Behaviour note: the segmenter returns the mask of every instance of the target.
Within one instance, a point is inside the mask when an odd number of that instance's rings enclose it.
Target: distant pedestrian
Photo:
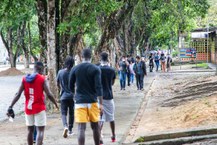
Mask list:
[[[167,57],[167,71],[168,73],[171,69],[172,58],[171,57],[168,52]]]
[[[116,74],[115,73],[115,69],[109,66],[108,58],[108,54],[106,52],[102,52],[104,53],[101,53],[101,63],[100,67],[101,71],[101,75],[103,90],[103,114],[101,118],[102,120],[101,127],[101,131],[103,127],[103,122],[109,122],[111,128],[112,134],[111,138],[112,142],[114,142],[116,141],[115,128],[115,121],[114,117],[115,107],[113,97],[112,85],[115,83]],[[101,140],[100,144],[103,144],[103,141],[101,136]]]
[[[160,63],[160,55],[159,57],[158,53],[156,53],[154,59],[156,67],[156,71],[158,71]]]
[[[64,127],[63,136],[65,138],[67,138],[68,135],[72,135],[73,134],[72,130],[74,122],[74,102],[73,98],[74,96],[69,87],[69,80],[68,80],[70,72],[74,64],[74,59],[70,56],[68,56],[65,60],[65,68],[60,70],[58,73],[57,78],[57,82],[59,89],[61,89],[60,93],[61,107],[62,122]],[[69,114],[68,120],[68,124],[67,121],[67,114]]]
[[[126,59],[128,64],[127,67],[127,85],[130,86],[130,82],[131,78],[130,80],[131,76],[129,65],[131,61],[131,56],[129,55],[128,54]]]
[[[134,71],[136,75],[136,79],[137,87],[138,90],[144,90],[143,87],[144,80],[144,76],[147,75],[146,66],[145,62],[143,60],[142,62],[140,56],[137,56],[136,58],[136,62],[134,66]]]
[[[151,72],[153,72],[154,64],[154,57],[152,53],[150,53],[149,60],[150,73]]]
[[[127,69],[128,65],[129,65],[127,61],[125,56],[124,55],[118,65],[119,67],[119,76],[120,82],[121,90],[125,90],[126,84]]]
[[[134,83],[134,79],[135,73],[133,68],[134,68],[135,63],[132,61],[131,61],[129,66],[130,72],[130,83],[133,84]]]
[[[161,53],[160,59],[161,63],[162,71],[165,72],[166,72],[166,57],[164,53]]]
[[[70,71],[69,80],[69,87],[71,90],[75,95],[75,122],[78,123],[78,145],[84,145],[85,143],[85,139],[86,123],[90,122],[93,133],[93,137],[94,139],[95,145],[99,145],[100,143],[100,130],[99,123],[100,115],[103,111],[102,99],[103,91],[102,93],[101,76],[101,71],[99,67],[93,64],[91,64],[91,58],[92,54],[90,49],[84,49],[82,53],[82,59],[83,59],[82,63],[76,66]],[[76,92],[75,89],[75,84],[76,86]]]
[[[34,68],[34,73],[30,74],[23,78],[21,85],[19,88],[18,94],[17,92],[8,110],[8,116],[14,116],[13,109],[12,109],[15,104],[20,98],[23,91],[24,91],[25,99],[25,114],[26,124],[28,127],[28,132],[27,139],[28,145],[33,145],[33,141],[34,127],[35,125],[37,130],[36,144],[38,145],[42,145],[46,123],[46,111],[45,113],[46,108],[45,101],[44,90],[47,95],[47,96],[55,105],[57,109],[58,107],[57,103],[55,100],[53,95],[50,90],[48,85],[48,81],[46,80],[45,76],[41,75],[43,72],[43,63],[39,62],[36,62]]]

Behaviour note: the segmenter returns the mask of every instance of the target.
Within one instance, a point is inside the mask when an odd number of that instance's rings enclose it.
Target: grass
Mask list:
[[[209,67],[207,63],[201,63],[196,65],[198,66],[196,67],[201,68],[208,69]]]

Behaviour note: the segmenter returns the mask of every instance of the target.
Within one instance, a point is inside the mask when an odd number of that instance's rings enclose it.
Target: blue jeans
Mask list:
[[[126,77],[127,73],[122,71],[120,71],[119,74],[120,83],[121,89],[125,89],[126,83]]]
[[[132,85],[134,81],[134,74],[130,74],[130,81]]]
[[[159,61],[155,61],[156,67],[156,71],[158,71],[160,65]]]

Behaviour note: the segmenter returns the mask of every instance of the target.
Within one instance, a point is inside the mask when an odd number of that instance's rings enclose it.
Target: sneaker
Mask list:
[[[104,144],[102,140],[100,140],[100,145],[103,145]]]
[[[68,128],[64,128],[63,135],[64,138],[67,138],[68,136]]]
[[[144,91],[144,88],[141,88],[141,91]]]
[[[112,137],[111,138],[112,142],[116,142],[116,137],[114,136]]]
[[[69,131],[68,136],[73,136],[74,134],[74,132],[73,131]]]

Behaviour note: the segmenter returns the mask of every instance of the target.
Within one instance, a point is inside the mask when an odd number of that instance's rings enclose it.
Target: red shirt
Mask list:
[[[25,99],[26,97],[25,104],[25,112],[27,115],[31,115],[36,114],[44,110],[46,110],[45,99],[45,97],[43,91],[44,90],[43,87],[45,81],[45,77],[43,75],[37,74],[35,78],[32,82],[28,82],[26,81],[26,77],[23,78],[24,91]]]

